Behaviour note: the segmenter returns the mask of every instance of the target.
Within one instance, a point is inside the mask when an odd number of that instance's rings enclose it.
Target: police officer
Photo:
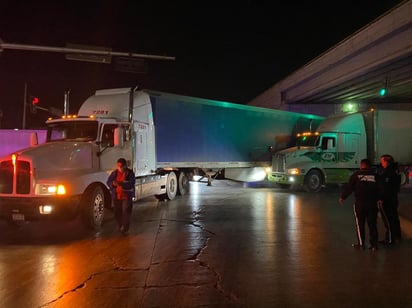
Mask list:
[[[367,159],[362,159],[360,165],[360,170],[359,170],[352,174],[341,195],[338,201],[342,204],[345,199],[354,191],[355,201],[354,208],[357,238],[358,242],[352,245],[354,248],[361,249],[365,249],[365,222],[367,222],[369,230],[369,238],[370,244],[369,248],[372,250],[378,250],[378,239],[377,220],[379,192],[377,173],[371,169],[371,162]]]
[[[379,242],[385,244],[394,244],[400,241],[402,237],[401,234],[401,229],[398,211],[398,195],[400,188],[400,175],[399,170],[392,156],[388,154],[385,154],[380,157],[381,168],[379,174],[379,179],[382,190],[382,202],[379,206],[379,210],[386,230],[385,239]]]

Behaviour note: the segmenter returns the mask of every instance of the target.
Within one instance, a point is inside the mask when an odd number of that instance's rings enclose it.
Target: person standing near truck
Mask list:
[[[113,171],[110,175],[107,180],[107,184],[110,189],[111,194],[114,207],[114,215],[116,220],[118,224],[119,230],[122,234],[127,235],[129,231],[131,213],[132,213],[133,198],[135,193],[135,175],[133,171],[127,167],[126,159],[120,157],[117,161],[117,169]]]
[[[345,199],[354,191],[355,201],[354,208],[357,238],[358,242],[352,245],[354,248],[361,249],[366,249],[365,240],[365,221],[368,225],[369,231],[370,250],[378,250],[378,239],[377,218],[378,210],[379,190],[377,174],[371,167],[371,162],[366,158],[361,160],[360,167],[361,169],[352,174],[341,195],[338,201],[342,204]]]
[[[398,195],[400,188],[401,176],[397,164],[392,156],[388,154],[385,154],[380,157],[381,168],[379,172],[379,179],[382,190],[382,202],[379,206],[379,210],[381,214],[382,220],[386,230],[385,236],[384,240],[380,241],[383,244],[387,244],[391,245],[400,242],[402,238],[400,222],[398,211],[399,204],[398,199]]]

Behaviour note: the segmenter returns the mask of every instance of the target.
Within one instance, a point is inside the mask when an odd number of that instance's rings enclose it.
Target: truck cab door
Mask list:
[[[119,125],[118,123],[106,124],[102,126],[100,138],[100,152],[99,156],[100,160],[100,170],[111,170],[115,169],[117,160],[122,157],[127,160],[131,160],[130,142],[124,137],[126,132],[128,128],[123,125]],[[120,135],[123,139],[120,145],[115,145],[115,131],[120,130]]]
[[[321,145],[321,161],[325,168],[327,168],[336,164],[337,160],[337,144],[336,135],[324,135],[322,136]]]
[[[118,125],[116,124],[104,124],[101,130],[100,141],[100,152],[99,156],[100,160],[100,168],[103,170],[111,170],[115,168],[116,162],[119,157],[114,148],[114,132]]]
[[[136,171],[136,175],[146,175],[150,173],[148,169],[149,169],[148,154],[148,125],[144,123],[135,123],[134,128],[136,136],[135,135],[136,141],[135,139],[136,146],[135,151]]]

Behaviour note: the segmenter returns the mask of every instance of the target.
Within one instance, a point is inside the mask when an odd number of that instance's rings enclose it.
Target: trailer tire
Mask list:
[[[323,182],[321,173],[317,170],[311,170],[305,177],[304,183],[304,187],[305,191],[310,192],[312,193],[321,191]]]
[[[97,186],[93,186],[86,191],[84,197],[82,201],[82,210],[83,208],[82,217],[83,221],[86,226],[87,227],[94,230],[99,230],[102,224],[104,216],[105,198],[104,189],[99,185],[95,185]]]
[[[182,171],[181,173],[180,171],[178,182],[178,194],[181,195],[185,195],[189,192],[190,184],[188,177],[186,173]]]

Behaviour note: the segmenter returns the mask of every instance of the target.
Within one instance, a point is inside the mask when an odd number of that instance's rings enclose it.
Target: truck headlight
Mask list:
[[[298,168],[290,168],[292,169],[288,169],[288,174],[292,175],[296,175],[300,174],[300,169]]]
[[[44,215],[46,215],[51,214],[53,210],[53,206],[51,205],[42,205],[44,206],[39,206],[39,212]]]
[[[65,195],[66,193],[66,189],[64,185],[62,184],[54,185],[56,184],[37,184],[36,187],[36,194],[41,195]]]

